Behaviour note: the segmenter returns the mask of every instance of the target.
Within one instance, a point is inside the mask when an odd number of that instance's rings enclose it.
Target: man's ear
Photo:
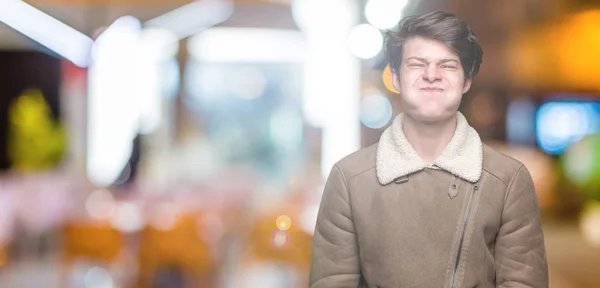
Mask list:
[[[391,74],[393,87],[397,90],[395,91],[400,91],[399,77],[398,76],[397,72],[393,69],[391,69]]]
[[[463,89],[463,94],[467,93],[470,90],[472,82],[472,78],[467,78],[465,81],[465,83]]]

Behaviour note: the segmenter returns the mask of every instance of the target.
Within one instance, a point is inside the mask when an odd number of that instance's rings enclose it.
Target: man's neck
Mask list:
[[[456,129],[457,121],[455,115],[446,121],[431,123],[424,123],[416,120],[405,114],[402,128],[406,138],[423,161],[428,164],[432,164],[435,160],[444,150],[452,138]]]

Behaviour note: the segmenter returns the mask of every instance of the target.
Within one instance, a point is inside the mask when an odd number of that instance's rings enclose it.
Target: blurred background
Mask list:
[[[486,143],[524,162],[534,177],[543,219],[552,288],[600,288],[600,52],[600,1],[594,0],[367,0],[168,0],[0,0],[0,263],[0,287],[277,287],[307,287],[312,237],[324,181],[333,164],[347,154],[377,142],[381,133],[401,110],[382,51],[382,32],[394,26],[401,17],[442,9],[455,13],[469,22],[481,41],[485,56],[481,70],[460,108]]]

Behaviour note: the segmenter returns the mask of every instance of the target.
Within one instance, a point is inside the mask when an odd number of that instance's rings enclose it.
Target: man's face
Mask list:
[[[409,116],[417,121],[430,122],[442,121],[454,116],[459,107],[462,95],[468,91],[471,85],[471,79],[465,79],[464,72],[459,57],[450,50],[446,45],[441,42],[421,37],[415,37],[405,41],[401,65],[399,70],[392,74],[394,87],[400,92],[402,110]]]

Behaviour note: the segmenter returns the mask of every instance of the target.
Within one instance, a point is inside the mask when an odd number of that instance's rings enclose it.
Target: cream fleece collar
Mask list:
[[[384,131],[380,139],[377,152],[377,157],[376,168],[378,180],[382,185],[386,185],[397,179],[422,170],[428,166],[418,155],[412,146],[405,137],[402,129],[403,119],[403,115],[401,112],[394,120],[391,126]],[[440,156],[433,163],[433,168],[440,168],[449,172],[456,176],[473,183],[478,181],[482,173],[483,157],[483,147],[482,142],[477,132],[468,123],[465,117],[459,112],[457,112],[457,126],[454,134],[451,140]]]

